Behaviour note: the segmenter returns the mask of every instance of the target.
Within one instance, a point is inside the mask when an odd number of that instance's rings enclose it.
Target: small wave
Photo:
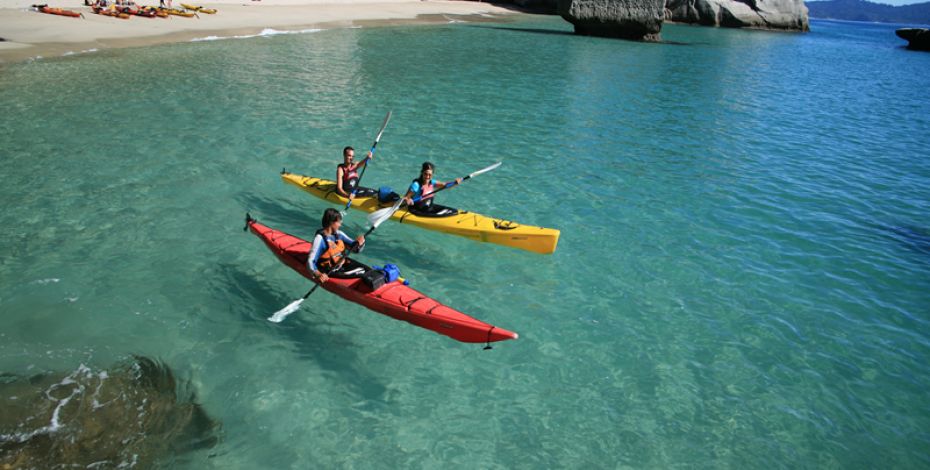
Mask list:
[[[93,49],[88,49],[75,52],[76,51],[68,51],[62,54],[62,57],[66,57],[80,54],[84,54],[96,52],[99,50],[96,48],[91,48]]]
[[[268,37],[280,35],[299,34],[315,33],[316,32],[322,31],[322,29],[314,28],[299,30],[277,30],[270,28],[266,28],[257,34],[247,35],[223,36],[216,36],[214,35],[201,38],[192,39],[191,42],[200,42],[221,40],[230,39],[242,39],[258,37]]]
[[[45,278],[47,279],[42,279],[31,282],[34,284],[44,285],[52,283],[56,283],[60,282],[60,278]]]

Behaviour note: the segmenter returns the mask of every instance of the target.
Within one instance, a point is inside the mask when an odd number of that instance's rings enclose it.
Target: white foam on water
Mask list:
[[[35,284],[44,285],[52,283],[56,283],[60,282],[60,278],[48,278],[46,279],[42,279],[33,281],[32,283]]]
[[[97,399],[99,395],[100,390],[103,384],[104,380],[108,378],[108,375],[106,371],[103,371],[98,374],[98,377],[100,380],[92,396],[92,403],[93,409],[97,409],[103,407],[109,402],[101,404]]]
[[[76,51],[68,51],[62,54],[63,57],[71,56],[73,55],[90,53],[98,51],[97,47],[92,49],[88,49],[75,52]]]
[[[285,319],[289,315],[294,312],[298,310],[300,306],[305,299],[301,298],[291,303],[282,309],[274,313],[268,320],[275,323],[279,323]]]
[[[49,400],[57,402],[48,425],[41,427],[30,432],[9,434],[0,434],[0,441],[10,441],[25,442],[35,436],[42,434],[50,434],[60,430],[63,426],[61,422],[61,410],[76,396],[84,392],[85,387],[75,380],[77,378],[82,375],[86,378],[92,377],[94,373],[86,366],[82,363],[78,368],[59,382],[50,386],[44,393]],[[52,392],[57,389],[63,387],[68,387],[74,385],[78,385],[71,388],[70,394],[64,398],[58,399],[52,396]],[[105,376],[105,372],[97,376],[99,377]]]
[[[260,37],[270,37],[279,35],[300,34],[315,33],[323,30],[318,28],[314,28],[299,30],[276,30],[272,28],[265,28],[259,33],[251,35],[217,36],[213,35],[201,38],[195,38],[190,41],[193,42],[200,42],[221,40],[230,39],[242,39]]]

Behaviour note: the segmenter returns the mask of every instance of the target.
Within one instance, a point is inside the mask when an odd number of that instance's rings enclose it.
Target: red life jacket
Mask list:
[[[343,190],[349,193],[356,189],[358,182],[359,177],[357,172],[358,164],[354,164],[350,167],[347,168],[345,164],[340,164],[338,167],[343,169],[343,173],[342,184]]]

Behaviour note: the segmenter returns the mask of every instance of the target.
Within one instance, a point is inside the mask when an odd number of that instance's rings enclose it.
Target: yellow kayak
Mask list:
[[[201,7],[203,6],[196,6],[182,3],[181,6],[186,9],[204,13],[207,14],[213,14],[218,13],[216,9]]]
[[[197,13],[186,11],[182,9],[170,8],[163,8],[159,7],[158,10],[173,15],[185,17],[194,17]]]
[[[493,218],[469,212],[434,204],[429,213],[419,213],[402,206],[391,218],[401,223],[416,225],[423,228],[465,237],[476,241],[492,243],[548,255],[555,251],[560,234],[559,230],[520,224],[516,222]],[[336,192],[336,182],[329,180],[285,172],[281,173],[282,181],[292,184],[317,197],[333,203],[345,206],[349,200]],[[351,208],[369,212],[395,205],[393,201],[381,203],[378,197],[378,191],[371,188],[359,187]]]

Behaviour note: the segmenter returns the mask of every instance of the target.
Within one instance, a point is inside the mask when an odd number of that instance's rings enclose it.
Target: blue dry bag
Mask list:
[[[393,192],[391,188],[387,186],[380,186],[378,193],[378,200],[383,203],[395,202],[400,199],[400,196]]]
[[[383,270],[385,274],[385,282],[392,282],[400,277],[400,272],[399,268],[395,265],[390,263],[384,265]]]

